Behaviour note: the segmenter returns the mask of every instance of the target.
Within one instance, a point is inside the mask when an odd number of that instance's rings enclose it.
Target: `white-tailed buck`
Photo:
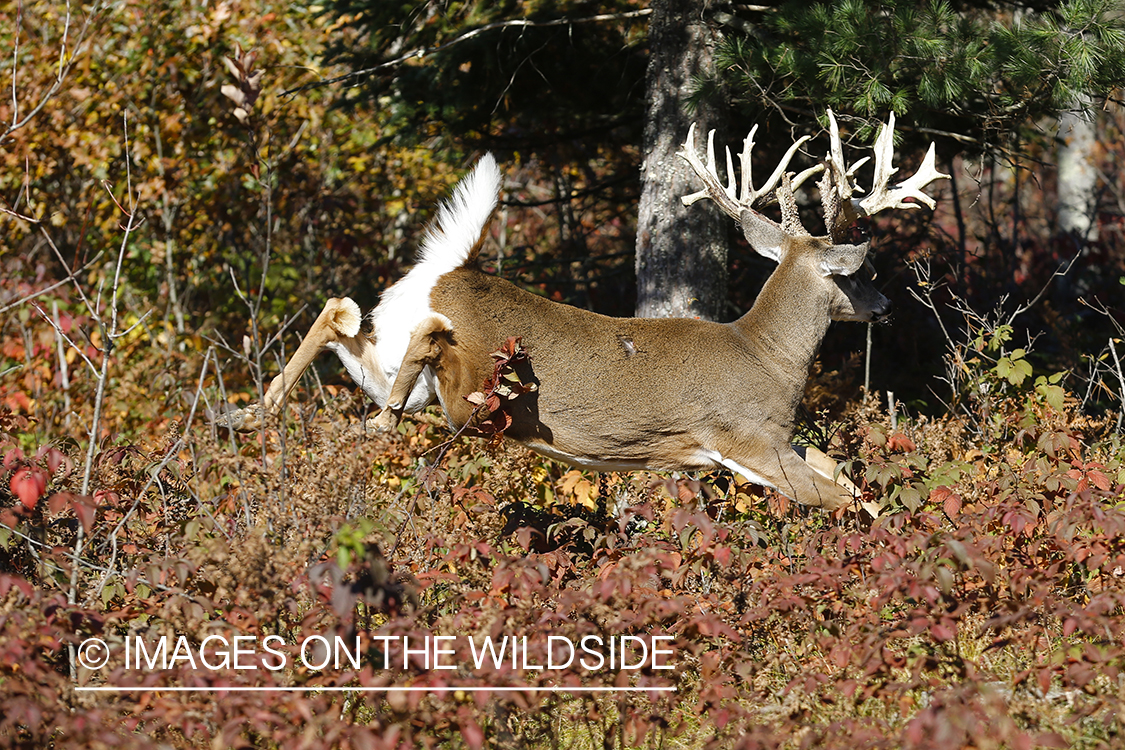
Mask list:
[[[843,233],[856,219],[890,208],[934,207],[922,188],[945,176],[935,169],[932,145],[917,175],[891,188],[894,117],[881,131],[875,146],[874,187],[863,200],[853,198],[855,168],[845,164],[836,123],[829,111],[831,149],[823,163],[792,179],[785,169],[807,136],[795,142],[763,187],[752,187],[750,160],[754,131],[747,137],[741,158],[742,184],[739,190],[728,150],[726,187],[719,180],[710,137],[706,165],[697,154],[692,127],[681,153],[705,185],[702,191],[683,199],[685,205],[709,197],[740,224],[753,249],[778,263],[749,312],[728,325],[691,319],[617,319],[552,302],[478,269],[477,258],[501,188],[501,175],[491,155],[484,156],[441,209],[420,250],[417,266],[383,293],[380,304],[370,313],[372,332],[361,332],[361,311],[351,299],[330,299],[284,371],[272,381],[263,404],[223,415],[219,421],[234,429],[254,429],[277,411],[316,355],[326,348],[335,352],[352,378],[382,410],[374,422],[380,430],[394,427],[404,412],[415,412],[438,400],[452,428],[461,429],[477,407],[465,399],[495,372],[491,354],[509,337],[521,337],[537,389],[507,403],[511,423],[504,435],[548,457],[593,470],[707,471],[725,467],[754,482],[775,488],[799,503],[833,510],[858,500],[851,482],[833,480],[835,463],[816,450],[800,456],[790,444],[809,368],[832,320],[871,321],[887,317],[891,305],[863,274],[869,244],[844,244]],[[818,171],[828,236],[811,236],[800,224],[792,190]],[[753,208],[773,198],[780,203],[782,219],[778,224]]]

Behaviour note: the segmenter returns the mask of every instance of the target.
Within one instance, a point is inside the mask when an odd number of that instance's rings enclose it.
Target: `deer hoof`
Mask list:
[[[244,409],[236,409],[218,414],[214,417],[213,422],[216,427],[243,432],[252,431],[261,427],[264,422],[264,410],[260,404],[255,404]]]
[[[388,408],[384,408],[377,416],[368,420],[367,425],[368,429],[381,433],[391,432],[397,427],[398,421],[394,412]]]

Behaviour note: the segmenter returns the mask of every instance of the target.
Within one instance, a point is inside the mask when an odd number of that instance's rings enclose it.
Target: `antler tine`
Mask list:
[[[754,124],[746,138],[744,140],[743,149],[740,155],[740,162],[743,180],[740,201],[743,205],[750,205],[753,199],[751,194],[752,188],[752,162],[751,155],[754,144],[754,137],[758,128],[758,124]]]
[[[869,197],[855,203],[865,215],[870,216],[880,211],[891,208],[912,209],[925,205],[933,210],[936,200],[923,192],[923,188],[937,180],[951,178],[936,169],[935,146],[931,144],[919,169],[912,177],[894,187],[888,187],[889,179],[897,170],[891,163],[893,159],[893,136],[895,117],[892,111],[886,125],[881,128],[874,147],[875,155],[875,172],[872,189]],[[913,198],[918,202],[907,202],[907,198]]]
[[[830,149],[827,159],[836,173],[836,178],[841,198],[850,198],[851,192],[863,190],[853,180],[843,179],[854,177],[855,172],[871,158],[863,157],[848,167],[843,156],[843,149],[837,122],[830,107],[826,112],[829,121],[830,141]]]
[[[743,210],[751,208],[764,197],[775,192],[793,157],[800,148],[811,136],[803,136],[792,144],[761,189],[753,186],[751,157],[757,125],[753,127],[745,140],[740,157],[742,172],[742,183],[740,191],[734,173],[730,150],[726,150],[727,160],[728,185],[723,187],[717,174],[713,143],[714,131],[709,132],[707,164],[704,165],[695,149],[695,126],[693,122],[679,155],[686,160],[705,185],[703,190],[681,198],[684,205],[690,205],[706,197],[714,200],[724,212],[738,220]],[[822,169],[822,164],[803,171],[791,184],[795,188]]]
[[[853,174],[868,160],[866,156],[849,167],[844,159],[838,124],[830,107],[827,112],[829,124],[830,146],[825,162],[826,167],[832,174],[832,179],[820,182],[826,225],[830,236],[835,239],[843,236],[844,230],[860,218],[852,197],[853,193],[862,189],[854,183]],[[831,195],[826,194],[825,190],[831,191]]]
[[[752,166],[751,153],[754,143],[753,139],[759,125],[755,124],[745,140],[743,152],[740,157],[744,179],[741,200],[745,206],[755,197],[763,196],[771,191],[775,190],[786,168],[798,149],[811,137],[804,136],[796,141],[787,152],[765,185],[752,196]],[[799,187],[810,177],[824,170],[824,164],[818,164],[799,173],[796,177],[791,179],[791,188],[795,190]]]
[[[829,163],[835,171],[837,178],[846,175],[849,171],[846,167],[846,163],[843,157],[843,150],[838,127],[833,111],[829,108],[826,112],[829,123],[830,144],[827,159]],[[850,196],[850,185],[846,183],[839,188],[847,190]]]
[[[824,171],[825,167],[824,163],[820,163],[803,171],[791,179],[791,188],[795,190],[811,177]]]
[[[690,126],[686,140],[678,155],[685,159],[705,185],[704,189],[681,198],[683,205],[689,206],[702,199],[709,198],[715,201],[723,211],[736,220],[740,218],[742,206],[736,196],[736,182],[733,171],[733,166],[728,149],[727,153],[728,175],[728,187],[723,187],[717,175],[714,154],[714,129],[708,135],[708,160],[705,166],[695,150],[695,123]]]
[[[793,157],[801,146],[812,137],[805,135],[795,141],[787,151],[767,181],[760,190],[754,191],[757,197],[773,192],[780,181]],[[805,179],[819,171],[819,166],[804,171],[800,176],[804,179],[791,183],[791,188],[795,189]]]

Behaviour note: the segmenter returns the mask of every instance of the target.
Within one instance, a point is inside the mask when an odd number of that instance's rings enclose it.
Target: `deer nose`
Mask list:
[[[871,318],[872,322],[885,322],[890,319],[892,312],[892,306],[890,300],[881,294],[879,299],[878,299],[872,309],[872,314]]]

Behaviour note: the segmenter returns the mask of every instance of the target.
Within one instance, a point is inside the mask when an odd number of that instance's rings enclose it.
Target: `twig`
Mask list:
[[[23,221],[34,224],[40,223],[40,220],[21,214],[16,211],[7,208],[3,206],[0,206],[0,213],[4,213]]]
[[[88,496],[95,452],[98,442],[101,414],[104,403],[110,362],[112,358],[114,336],[117,332],[118,316],[118,296],[123,264],[136,217],[135,204],[131,204],[132,211],[127,214],[128,218],[120,246],[112,284],[109,313],[110,319],[108,327],[100,316],[96,316],[105,335],[105,346],[94,398],[94,409],[90,426],[87,452],[80,494]],[[74,567],[71,572],[67,597],[68,604],[73,605],[77,601],[78,568]],[[86,542],[84,525],[79,524],[74,547],[74,557],[81,557]],[[72,643],[68,648],[71,680],[77,679],[77,670],[74,647]],[[126,160],[128,164],[127,111],[123,117],[124,134],[126,145]],[[130,197],[132,196],[130,179],[128,187]]]
[[[431,450],[436,450],[437,454],[421,476],[420,479],[430,499],[434,500],[432,488],[428,486],[434,473],[454,443],[474,422],[478,414],[486,404],[487,400],[477,405],[468,418],[455,434]],[[417,504],[418,495],[415,494],[407,511],[406,516],[395,537],[395,541],[386,557],[390,560],[401,543],[403,533],[412,521],[415,508]]]
[[[77,352],[90,369],[93,375],[97,378],[99,370],[97,366],[70,338],[67,334],[63,332],[59,323],[45,312],[39,305],[32,303],[32,306],[46,322],[53,327],[60,342],[60,360],[65,361],[62,350],[61,342],[64,341]]]
[[[39,114],[60,89],[68,76],[75,66],[86,42],[86,36],[94,21],[107,6],[97,6],[86,19],[74,45],[75,53],[64,63],[65,51],[71,20],[70,6],[68,1],[62,44],[60,51],[60,68],[53,83],[41,96],[39,100],[21,119],[19,115],[19,105],[17,91],[18,54],[19,50],[19,34],[22,27],[23,6],[22,1],[17,4],[16,36],[13,55],[12,88],[12,121],[0,135],[0,147],[12,139],[14,133],[25,126]]]
[[[1082,252],[1081,248],[1067,261],[1062,261],[1035,296],[1030,301],[1019,307],[1010,315],[1007,321],[1008,326],[1014,323],[1015,319],[1032,308],[1041,300],[1053,281],[1057,278],[1065,277],[1074,266],[1075,263]]]
[[[1114,360],[1115,368],[1114,370],[1119,380],[1121,408],[1118,414],[1116,426],[1116,431],[1121,433],[1123,421],[1123,417],[1125,417],[1125,375],[1123,375],[1121,364],[1115,346],[1114,339],[1111,335],[1109,339],[1109,348]]]
[[[117,552],[117,536],[139,506],[140,500],[155,482],[162,471],[179,453],[185,443],[184,435],[189,434],[203,388],[210,356],[210,349],[205,357],[197,384],[196,393],[180,436],[168,450],[160,463],[148,471],[149,479],[137,493],[131,508],[122,517],[108,536],[112,546],[111,561],[97,589],[86,601],[99,597],[115,567]],[[214,525],[231,541],[231,536],[218,524]]]
[[[68,572],[53,564],[48,558],[40,558],[38,553],[34,551],[36,547],[51,551],[53,556],[60,556],[73,562],[75,566],[98,572],[112,573],[117,572],[104,567],[93,564],[70,553],[61,550],[25,534],[17,529],[0,522],[0,528],[5,529],[15,536],[25,541],[33,548],[33,554],[46,565],[51,567],[55,572],[62,573]],[[144,583],[155,590],[171,591],[172,587],[153,582],[142,576],[137,578],[138,582]]]
[[[100,251],[93,259],[76,270],[69,270],[66,277],[42,289],[0,308],[0,314],[24,304],[34,299],[77,280],[77,274],[89,267],[101,257]],[[66,269],[67,265],[51,239],[44,230],[45,236],[50,247],[55,251],[58,258]],[[76,282],[76,287],[81,288]]]
[[[869,322],[866,327],[866,342],[865,355],[864,378],[864,389],[863,402],[867,403],[870,393],[870,382],[872,339],[872,333],[873,323]]]
[[[13,127],[18,118],[18,106],[17,85],[19,46],[20,32],[22,31],[23,9],[23,4],[22,0],[17,0],[17,6],[16,25],[13,46],[13,65],[11,82],[13,122]]]
[[[99,319],[99,313],[96,305],[90,301],[80,283],[77,283],[77,274],[84,269],[100,260],[104,251],[99,250],[92,259],[77,270],[72,270],[47,232],[45,228],[41,228],[41,232],[62,266],[68,269],[68,277],[64,281],[75,280],[74,287],[92,319]]]

